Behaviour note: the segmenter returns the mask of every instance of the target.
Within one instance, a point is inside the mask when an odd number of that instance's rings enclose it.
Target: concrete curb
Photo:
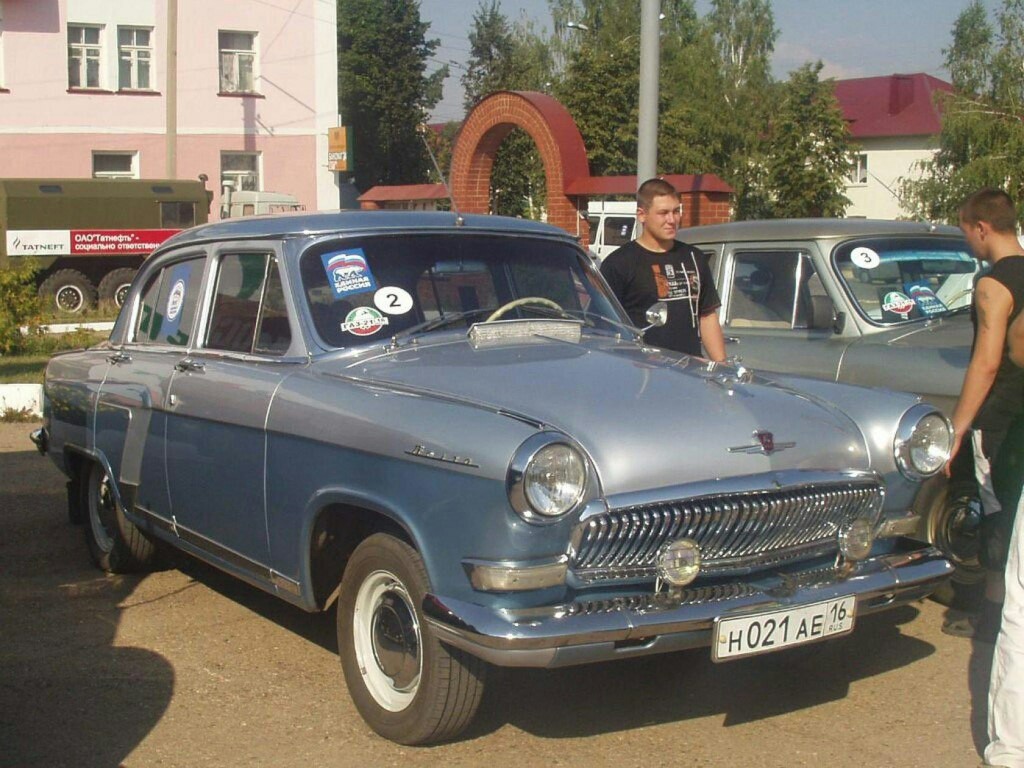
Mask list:
[[[0,384],[0,417],[8,410],[19,411],[27,410],[37,416],[42,416],[42,384]]]
[[[72,332],[81,329],[97,331],[107,331],[112,330],[115,321],[103,321],[101,322],[78,322],[41,325],[39,327],[42,332],[55,334]],[[20,329],[23,335],[29,334],[29,328],[26,326],[22,326]]]

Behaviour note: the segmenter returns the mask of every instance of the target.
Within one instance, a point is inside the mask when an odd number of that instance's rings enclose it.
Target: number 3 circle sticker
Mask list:
[[[388,286],[378,289],[374,295],[374,303],[377,308],[386,314],[397,315],[404,314],[410,311],[413,306],[413,300],[411,295],[405,290],[399,287]]]
[[[852,250],[850,257],[854,265],[866,269],[873,269],[879,266],[880,262],[880,257],[873,249],[865,247],[857,247]]]

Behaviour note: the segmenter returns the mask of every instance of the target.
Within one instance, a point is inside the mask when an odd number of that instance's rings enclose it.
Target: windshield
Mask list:
[[[845,243],[836,248],[833,258],[849,294],[863,315],[878,324],[891,324],[944,315],[970,306],[975,275],[979,266],[962,239],[937,236],[913,238],[872,238]]]
[[[504,310],[497,319],[546,318],[578,319],[593,329],[620,332],[626,319],[618,314],[605,286],[577,249],[567,243],[547,240],[470,234],[385,235],[316,245],[301,255],[300,266],[304,291],[317,333],[327,346],[341,348],[400,334],[426,333],[470,326],[488,319],[498,310]]]

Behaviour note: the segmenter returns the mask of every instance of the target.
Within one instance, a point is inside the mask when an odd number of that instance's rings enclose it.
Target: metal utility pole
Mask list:
[[[640,43],[638,144],[637,167],[637,185],[656,175],[657,163],[658,107],[660,46],[659,26],[660,0],[641,0],[641,20]]]
[[[167,179],[177,179],[176,158],[177,128],[177,26],[178,4],[177,0],[167,0],[166,74],[166,105],[165,128],[166,156],[165,170]]]

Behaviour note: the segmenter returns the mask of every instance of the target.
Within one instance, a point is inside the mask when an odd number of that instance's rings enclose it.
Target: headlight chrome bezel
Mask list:
[[[588,496],[588,491],[594,481],[593,466],[589,458],[582,448],[564,434],[553,432],[542,432],[532,436],[522,443],[513,455],[508,468],[506,485],[509,501],[516,513],[529,523],[541,525],[553,524],[563,520],[569,515],[582,507]],[[583,480],[571,504],[557,514],[544,514],[531,501],[527,486],[530,467],[541,453],[557,446],[561,446],[575,453],[582,465]]]
[[[948,460],[953,441],[953,432],[951,423],[942,413],[932,406],[922,403],[913,406],[904,413],[897,428],[893,444],[893,448],[896,464],[900,472],[909,479],[917,481],[933,476],[942,470]],[[915,464],[914,459],[915,449],[914,440],[920,426],[928,419],[933,424],[937,418],[945,428],[946,444],[943,451],[945,458],[932,470],[923,469]]]

